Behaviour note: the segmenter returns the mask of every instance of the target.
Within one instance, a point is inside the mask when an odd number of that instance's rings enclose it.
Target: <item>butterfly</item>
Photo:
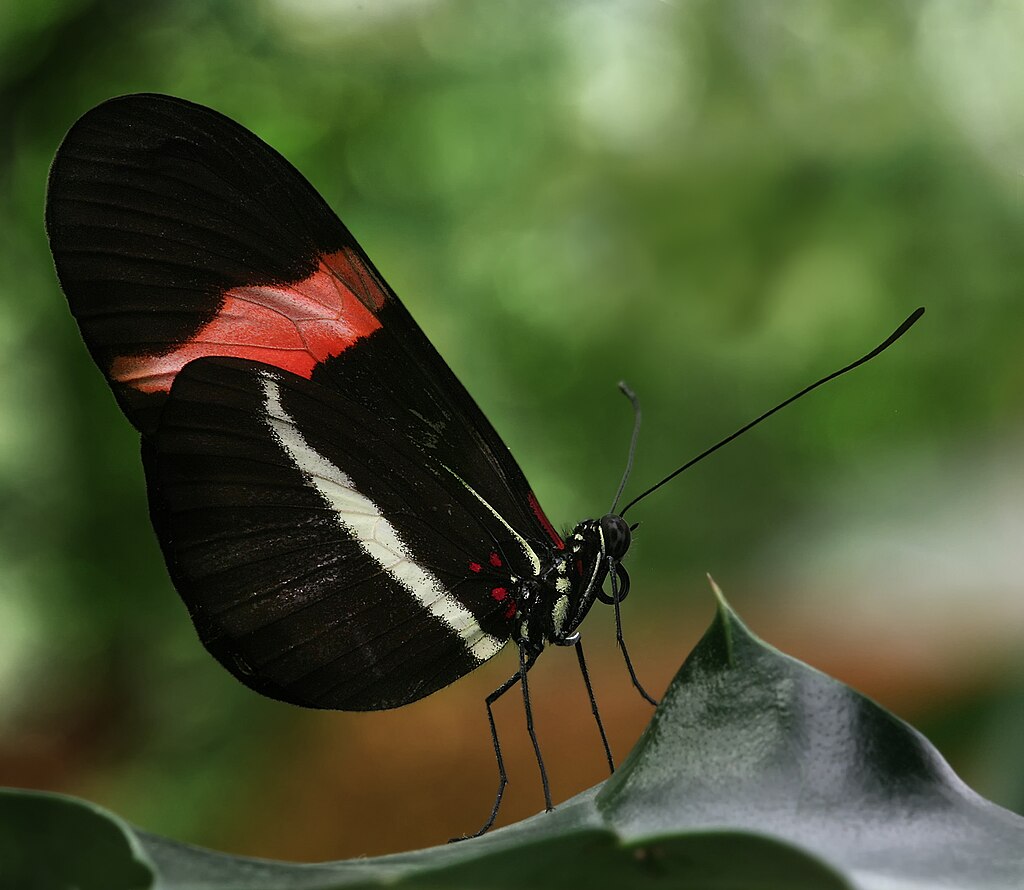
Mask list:
[[[519,652],[519,668],[486,702],[500,774],[499,792],[485,830],[494,822],[506,779],[490,706],[508,689],[521,682],[529,715],[527,673],[547,645],[575,646],[592,697],[578,626],[596,601],[620,604],[630,584],[622,563],[632,530],[616,512],[583,521],[564,536],[554,528],[506,445],[342,222],[298,170],[254,134],[212,109],[169,96],[142,94],[112,99],[87,112],[67,133],[51,166],[45,220],[58,277],[87,346],[127,418],[140,431],[151,518],[171,577],[206,649],[243,684],[264,695],[304,707],[360,711],[396,708],[438,691],[496,655],[510,640]],[[538,747],[547,808],[552,804]],[[610,767],[613,761],[594,705]]]
[[[395,708],[421,699],[471,672],[512,642],[519,668],[484,701],[499,772],[498,794],[479,836],[496,821],[507,779],[491,706],[519,684],[548,809],[553,805],[531,714],[527,673],[547,646],[574,646],[610,771],[615,769],[587,670],[579,627],[597,601],[615,607],[617,640],[635,688],[654,705],[637,678],[623,638],[619,608],[631,588],[624,562],[634,529],[623,517],[627,510],[685,470],[806,393],[869,360],[895,342],[924,312],[920,308],[874,351],[810,385],[672,472],[617,511],[625,475],[608,514],[584,520],[564,534],[555,529],[502,439],[350,233],[306,179],[286,159],[248,130],[214,110],[171,96],[139,93],[110,100],[85,113],[66,134],[50,170],[45,222],[59,280],[88,349],[141,440],[151,518],[172,580],[206,649],[243,684],[264,695],[303,707],[361,711]],[[636,416],[628,472],[639,426],[639,405],[625,385]]]

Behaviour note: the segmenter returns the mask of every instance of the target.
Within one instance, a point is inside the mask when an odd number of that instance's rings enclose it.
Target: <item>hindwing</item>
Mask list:
[[[146,457],[152,513],[174,582],[189,609],[204,644],[239,679],[266,695],[307,706],[355,710],[398,706],[448,684],[496,653],[509,637],[514,613],[509,609],[513,579],[533,576],[537,559],[533,549],[444,465],[430,460],[357,402],[289,372],[243,360],[210,358],[191,363],[178,375],[157,432],[147,440]]]

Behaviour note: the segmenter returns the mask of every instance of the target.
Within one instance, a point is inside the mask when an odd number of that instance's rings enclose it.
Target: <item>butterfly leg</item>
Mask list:
[[[634,686],[645,700],[656,707],[659,703],[647,693],[637,677],[623,637],[620,608],[621,599],[628,593],[629,587],[628,575],[620,564],[616,564],[610,567],[609,575],[612,588],[616,629],[616,638]],[[623,584],[621,597],[619,585],[620,580]]]
[[[499,784],[492,810],[488,818],[482,827],[474,833],[451,839],[450,843],[481,836],[489,830],[496,819],[507,783],[507,777],[492,709],[493,704],[519,681],[532,664],[534,660],[530,660],[523,669],[522,650],[520,654],[521,666],[519,670],[486,698],[485,702],[494,751],[499,771]]]
[[[581,638],[577,636],[575,648],[581,672],[588,694],[593,715],[597,724],[610,773],[615,771],[614,761],[603,724],[601,719],[586,663]]]
[[[545,802],[545,811],[550,812],[553,808],[548,779],[539,744],[534,728],[532,710],[530,702],[527,675],[530,668],[536,660],[537,654],[528,654],[526,643],[520,643],[520,673],[522,681],[522,689],[527,727],[533,746],[541,778]]]

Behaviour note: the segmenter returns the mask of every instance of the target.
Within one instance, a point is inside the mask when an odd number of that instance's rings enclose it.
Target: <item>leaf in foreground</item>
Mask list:
[[[80,888],[188,890],[321,890],[398,885],[419,888],[560,888],[571,882],[597,888],[698,886],[705,890],[798,890],[966,888],[1016,890],[1024,886],[1024,819],[975,795],[919,733],[858,693],[777,651],[755,637],[720,598],[717,616],[670,686],[650,725],[613,778],[546,813],[470,841],[407,854],[318,865],[298,865],[232,857],[188,846],[133,829],[98,808],[63,796],[0,791],[0,888],[70,887],[74,880],[51,869],[55,858],[81,863]],[[87,868],[109,867],[106,883],[87,883]]]

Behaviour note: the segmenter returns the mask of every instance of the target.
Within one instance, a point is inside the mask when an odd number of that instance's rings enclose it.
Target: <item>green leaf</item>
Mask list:
[[[966,786],[921,734],[859,693],[768,646],[744,626],[717,592],[720,601],[716,619],[672,683],[650,725],[618,773],[607,782],[595,800],[602,815],[628,840],[658,833],[706,830],[717,825],[769,835],[812,852],[841,872],[855,887],[1024,888],[1024,819],[981,798]]]
[[[739,620],[719,595],[716,618],[669,688],[648,729],[620,769],[608,781],[545,813],[474,840],[407,854],[329,864],[299,865],[238,858],[194,848],[132,829],[97,808],[62,797],[10,792],[0,796],[0,852],[15,851],[17,882],[8,881],[6,855],[0,861],[0,887],[149,888],[150,862],[163,890],[324,890],[398,885],[414,888],[561,888],[570,883],[599,888],[690,886],[710,890],[872,890],[956,888],[1017,890],[1024,885],[1024,820],[972,793],[920,734],[866,698],[760,641]]]
[[[131,890],[153,887],[154,873],[138,839],[129,827],[114,815],[90,803],[62,795],[0,788],[0,890]]]

